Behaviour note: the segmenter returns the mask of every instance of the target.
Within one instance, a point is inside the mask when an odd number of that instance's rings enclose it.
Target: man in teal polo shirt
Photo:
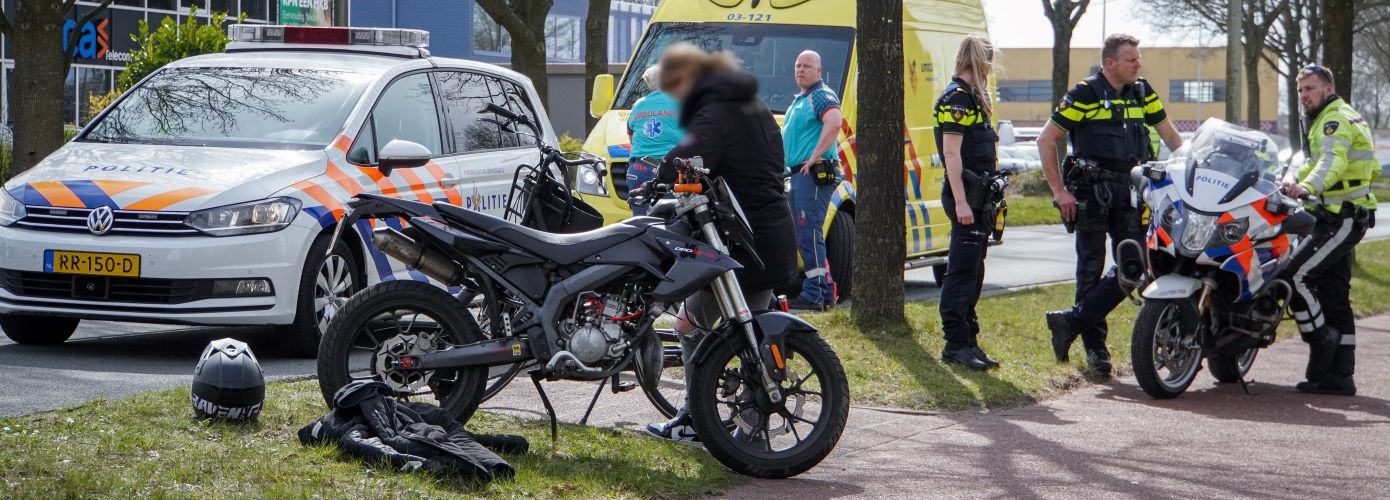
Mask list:
[[[790,203],[796,227],[798,251],[806,271],[800,295],[790,301],[790,307],[807,310],[823,310],[833,307],[836,298],[822,228],[830,200],[838,184],[837,136],[842,123],[839,98],[822,80],[821,58],[818,53],[808,50],[800,54],[795,63],[794,76],[801,91],[786,111],[783,129],[785,163],[791,172]],[[818,184],[813,175],[813,167],[827,161],[835,179],[824,179]]]

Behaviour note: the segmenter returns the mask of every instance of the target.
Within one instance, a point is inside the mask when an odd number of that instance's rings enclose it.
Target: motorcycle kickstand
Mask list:
[[[558,441],[558,426],[556,414],[550,401],[546,393],[541,384],[542,376],[539,369],[529,372],[534,385],[540,397],[550,419],[552,443]]]
[[[616,374],[611,377],[599,381],[584,415],[579,421],[579,425],[587,425],[587,420],[596,405],[597,400],[602,393],[605,384],[611,382],[612,392],[616,394],[634,389],[637,385],[630,383],[624,383],[619,381],[619,375]]]
[[[1247,396],[1253,396],[1257,395],[1251,390],[1251,386],[1256,382],[1252,379],[1248,380],[1244,377],[1240,377],[1239,382],[1243,390]]]

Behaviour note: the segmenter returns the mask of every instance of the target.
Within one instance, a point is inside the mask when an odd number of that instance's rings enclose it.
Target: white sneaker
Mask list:
[[[662,423],[656,423],[648,424],[646,430],[649,435],[683,444],[695,446],[703,446],[694,428],[689,423],[689,417],[675,419]]]

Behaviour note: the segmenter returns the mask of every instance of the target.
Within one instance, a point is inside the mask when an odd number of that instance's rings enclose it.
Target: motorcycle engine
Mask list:
[[[629,314],[623,294],[607,294],[601,295],[590,292],[578,297],[572,317],[563,322],[560,330],[565,337],[562,341],[562,347],[570,352],[583,363],[591,366],[602,361],[619,357],[627,350],[629,344],[624,340],[623,322],[633,319],[633,315]]]

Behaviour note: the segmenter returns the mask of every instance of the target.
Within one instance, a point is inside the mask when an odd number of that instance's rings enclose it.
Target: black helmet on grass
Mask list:
[[[191,401],[197,418],[216,418],[230,420],[251,420],[257,418],[263,406],[265,390],[263,372],[255,356],[245,343],[229,338],[211,341],[203,352],[196,367],[191,392]]]

